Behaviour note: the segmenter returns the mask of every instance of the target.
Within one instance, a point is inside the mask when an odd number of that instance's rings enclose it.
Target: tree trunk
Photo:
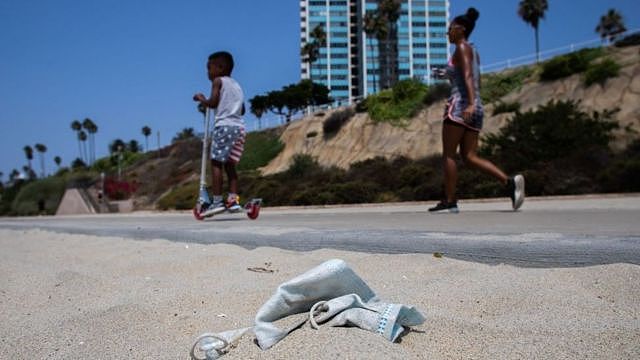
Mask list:
[[[539,38],[538,27],[536,27],[534,28],[535,32],[535,36],[536,52],[536,63],[537,65],[540,61],[539,42]]]
[[[377,84],[375,63],[374,59],[373,40],[371,37],[369,37],[371,56],[372,71],[373,79],[373,94],[377,93]],[[365,82],[365,86],[369,87],[366,83],[368,82],[368,76],[367,74]],[[366,68],[364,72],[368,74],[367,69]]]
[[[44,178],[45,176],[45,169],[44,154],[42,153],[40,154],[41,168],[41,178]]]

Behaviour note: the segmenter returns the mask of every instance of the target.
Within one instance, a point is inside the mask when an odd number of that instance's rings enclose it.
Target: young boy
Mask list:
[[[242,117],[245,111],[244,104],[244,94],[239,84],[230,77],[234,66],[233,56],[227,52],[217,52],[209,56],[207,64],[208,77],[212,84],[211,96],[208,100],[202,93],[195,94],[193,99],[206,107],[215,109],[215,117],[211,150],[212,164],[212,188],[213,202],[211,206],[203,211],[202,215],[206,216],[218,213],[227,209],[231,211],[237,211],[241,209],[238,199],[238,178],[235,166],[238,162],[243,152],[245,139],[245,125]],[[225,205],[222,195],[223,176],[222,171],[224,166],[229,182],[229,193]]]

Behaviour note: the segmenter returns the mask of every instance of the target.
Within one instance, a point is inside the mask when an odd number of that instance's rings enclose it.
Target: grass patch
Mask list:
[[[61,177],[50,177],[44,179],[32,181],[22,186],[14,200],[11,209],[12,214],[21,216],[45,214],[50,215],[55,214],[66,188],[67,181]]]
[[[567,77],[574,74],[581,73],[587,70],[591,62],[605,53],[602,48],[587,48],[571,53],[553,58],[543,64],[540,76],[541,81],[551,81]]]
[[[239,163],[238,164],[238,170],[246,171],[247,170],[253,170],[265,166],[281,152],[285,145],[280,141],[278,132],[273,130],[267,130],[265,131],[248,133],[245,142],[245,150]]]
[[[427,91],[427,86],[416,80],[404,80],[399,82],[391,89],[382,91],[377,94],[369,96],[366,101],[367,110],[371,119],[375,122],[379,123],[386,122],[396,126],[406,126],[407,120],[414,116],[417,112],[423,108],[423,100]]]
[[[183,210],[192,209],[195,205],[198,197],[199,187],[199,181],[194,181],[176,187],[170,192],[158,200],[158,208],[161,210],[166,210],[170,209]]]
[[[584,84],[588,87],[596,83],[600,85],[600,86],[604,86],[607,79],[617,77],[619,73],[621,67],[614,60],[607,58],[600,62],[595,64],[591,64],[587,70],[584,75]]]
[[[493,115],[495,115],[503,113],[508,113],[520,111],[521,105],[519,102],[503,102],[499,101],[493,110]]]
[[[451,88],[450,84],[447,82],[442,82],[429,86],[423,99],[423,103],[428,106],[429,106],[438,101],[448,98],[450,94]]]
[[[480,94],[482,101],[486,104],[492,103],[497,101],[504,96],[513,91],[521,88],[525,80],[533,74],[534,70],[532,67],[523,67],[500,73],[483,75],[481,79],[481,85]]]

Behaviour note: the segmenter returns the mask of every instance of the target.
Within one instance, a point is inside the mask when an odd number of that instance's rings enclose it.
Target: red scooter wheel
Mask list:
[[[259,215],[260,209],[260,205],[256,204],[251,204],[249,207],[247,214],[248,217],[253,220],[257,219]]]
[[[196,220],[203,221],[205,217],[201,215],[200,208],[201,210],[201,206],[198,203],[193,209],[193,214]]]

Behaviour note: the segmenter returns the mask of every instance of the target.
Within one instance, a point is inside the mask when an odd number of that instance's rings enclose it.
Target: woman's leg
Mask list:
[[[478,132],[467,130],[464,134],[461,145],[461,154],[463,159],[466,164],[496,178],[504,184],[507,184],[508,176],[500,169],[491,162],[478,156],[477,154],[478,138]]]
[[[444,186],[446,201],[450,203],[456,201],[456,192],[457,174],[456,159],[455,159],[458,146],[461,145],[461,141],[465,132],[465,128],[450,121],[444,121],[442,134],[443,152],[443,160]]]

